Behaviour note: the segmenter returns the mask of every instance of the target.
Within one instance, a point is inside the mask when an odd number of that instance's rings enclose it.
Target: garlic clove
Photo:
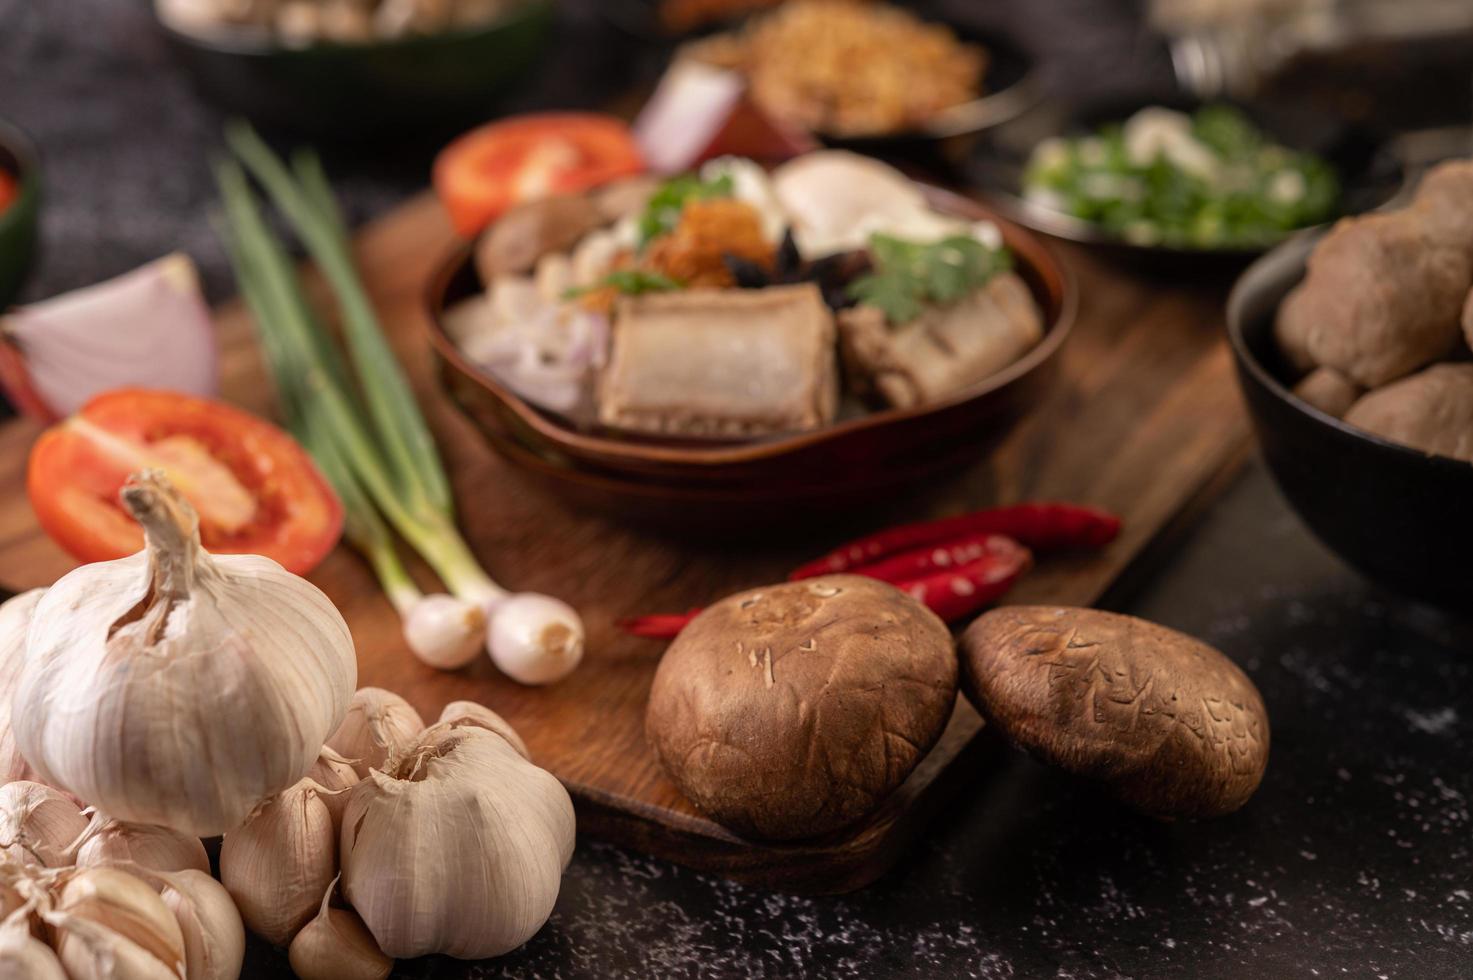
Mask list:
[[[208,874],[210,869],[208,856],[200,839],[182,834],[165,827],[126,824],[95,814],[76,855],[75,864],[84,867],[130,863],[150,870],[167,872],[191,869]]]
[[[185,959],[184,940],[179,924],[161,898],[143,880],[118,868],[91,868],[79,870],[67,878],[56,896],[56,909],[43,915],[54,928],[56,953],[72,980],[86,980],[119,977],[133,978],[184,977]]]
[[[220,877],[248,928],[277,946],[286,946],[301,927],[313,917],[320,897],[337,874],[337,841],[331,814],[315,783],[305,780],[264,804],[242,826],[225,835],[220,854]]]
[[[179,924],[184,941],[187,980],[236,980],[240,975],[245,949],[245,932],[240,914],[225,888],[207,873],[192,869],[160,873],[154,876],[158,893]]]
[[[15,862],[51,867],[62,867],[72,864],[73,845],[88,828],[88,821],[76,804],[59,791],[39,783],[21,780],[0,787],[0,852]]]
[[[160,474],[145,472],[123,488],[124,503],[145,528],[146,549],[130,558],[81,566],[57,581],[36,604],[13,704],[12,722],[17,746],[44,781],[76,794],[120,821],[167,826],[198,838],[224,833],[239,825],[259,802],[301,780],[346,710],[356,679],[356,662],[348,626],[324,594],[271,560],[257,556],[210,555],[200,547],[195,512]]]
[[[351,761],[325,745],[317,762],[309,771],[306,778],[318,784],[325,791],[319,794],[332,816],[335,833],[340,829],[343,812],[347,803],[348,791],[360,781]]]
[[[448,703],[442,712],[435,727],[446,726],[453,728],[468,727],[479,727],[502,736],[525,759],[530,760],[530,756],[524,742],[515,730],[499,715],[487,707],[476,702],[462,700]]]
[[[406,643],[418,659],[429,666],[442,670],[454,670],[467,666],[479,655],[486,636],[486,614],[480,605],[446,594],[433,594],[419,598],[404,617],[403,630]]]
[[[546,923],[556,901],[563,869],[574,845],[575,823],[570,797],[556,778],[525,760],[504,737],[473,727],[435,727],[385,771],[374,771],[352,792],[344,818],[340,845],[344,895],[387,955],[401,959],[437,952],[469,960],[497,956],[524,944]]]
[[[372,935],[355,912],[350,909],[331,908],[329,902],[337,879],[324,894],[317,916],[302,929],[293,940],[288,951],[290,965],[300,980],[385,980],[392,971],[393,961],[380,950]]]
[[[67,975],[52,949],[32,934],[27,923],[28,912],[24,914],[8,916],[0,929],[0,980],[68,980]]]
[[[354,762],[354,768],[362,778],[369,770],[380,768],[390,759],[403,752],[425,728],[422,718],[410,704],[397,694],[376,687],[364,687],[354,694],[342,722],[326,743],[328,747]]]
[[[584,653],[584,628],[578,613],[561,600],[537,593],[521,593],[497,602],[491,609],[487,643],[488,652],[493,662],[503,673],[522,684],[545,685],[564,679],[579,665]]]
[[[36,778],[34,772],[21,755],[16,745],[11,724],[11,703],[24,661],[26,639],[35,608],[46,589],[33,589],[10,598],[0,605],[0,783],[8,783],[16,780]]]

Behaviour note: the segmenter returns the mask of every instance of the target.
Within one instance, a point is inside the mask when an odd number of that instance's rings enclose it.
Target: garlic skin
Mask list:
[[[495,733],[505,738],[522,757],[530,761],[531,757],[523,741],[516,731],[498,714],[480,703],[462,700],[448,703],[442,711],[437,723],[437,727],[478,727]]]
[[[409,609],[403,620],[404,637],[412,653],[424,664],[441,670],[454,670],[467,666],[480,654],[487,630],[486,614],[479,605],[447,594],[431,594],[418,599]]]
[[[15,596],[0,605],[0,783],[8,783],[16,780],[34,779],[34,773],[17,748],[11,726],[11,704],[24,661],[26,639],[35,608],[46,590],[38,588]]]
[[[165,827],[125,824],[95,813],[75,857],[75,865],[82,867],[122,864],[133,864],[153,871],[166,872],[193,870],[209,874],[210,868],[208,856],[200,839],[182,834]]]
[[[57,790],[35,782],[15,781],[0,788],[0,849],[6,857],[18,863],[56,868],[72,864],[73,845],[88,828],[88,821],[76,804]]]
[[[335,832],[340,829],[342,817],[348,798],[348,791],[360,781],[351,761],[330,748],[324,746],[317,761],[309,771],[305,778],[314,782],[323,790],[319,796],[332,815]]]
[[[349,909],[331,908],[329,903],[336,879],[324,895],[317,916],[303,928],[292,941],[288,953],[290,966],[300,980],[386,980],[392,971],[393,961],[379,949],[374,939],[355,912]]]
[[[54,584],[36,604],[12,714],[16,744],[44,781],[69,791],[121,821],[165,826],[199,838],[218,835],[239,825],[259,801],[296,783],[314,763],[321,745],[342,719],[356,680],[356,663],[349,629],[326,595],[269,559],[257,556],[212,556],[200,547],[196,514],[159,473],[145,472],[122,489],[124,504],[145,529],[146,550],[124,559],[81,566]]]
[[[553,683],[567,677],[580,663],[584,652],[584,629],[580,617],[569,605],[553,597],[537,593],[520,593],[498,601],[492,607],[486,647],[492,661],[503,673],[522,684],[533,686]]]
[[[185,977],[185,948],[180,925],[161,898],[142,880],[119,868],[92,868],[76,871],[58,891],[55,910],[42,915],[53,928],[56,953],[71,980],[148,980]]]
[[[337,839],[331,815],[315,784],[306,779],[264,804],[245,824],[225,836],[220,853],[221,881],[235,903],[246,927],[276,945],[285,947],[317,911],[319,899],[337,875]]]
[[[422,718],[408,702],[398,695],[380,688],[364,687],[355,693],[340,725],[326,742],[328,747],[353,762],[353,767],[360,777],[366,777],[368,770],[382,768],[389,759],[405,751],[425,728]]]
[[[180,927],[184,943],[187,980],[235,980],[240,976],[245,950],[245,932],[241,917],[232,899],[223,886],[206,872],[191,869],[149,875],[165,905],[173,914]]]
[[[53,951],[31,933],[28,923],[29,909],[23,909],[8,916],[0,927],[0,980],[68,980],[67,974]]]
[[[498,956],[522,945],[538,931],[551,914],[575,837],[574,812],[567,792],[554,776],[526,761],[504,737],[478,727],[435,726],[386,772],[374,771],[351,792],[340,841],[344,894],[386,954],[399,959],[439,952],[467,960]]]

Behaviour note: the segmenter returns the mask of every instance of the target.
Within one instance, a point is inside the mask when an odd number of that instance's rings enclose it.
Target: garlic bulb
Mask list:
[[[422,718],[409,703],[397,694],[376,687],[365,687],[355,693],[340,725],[327,741],[327,746],[352,762],[359,776],[365,776],[369,770],[383,767],[387,760],[404,751],[425,728]]]
[[[245,949],[245,933],[241,917],[226,889],[206,872],[189,869],[175,872],[134,872],[153,886],[180,926],[185,949],[186,977],[190,980],[236,980],[240,975]]]
[[[246,926],[275,945],[286,946],[299,929],[314,916],[320,897],[337,874],[337,840],[330,811],[319,795],[319,786],[305,779],[265,804],[243,825],[225,836],[220,853],[221,880],[236,904]]]
[[[342,816],[348,800],[348,791],[359,782],[359,777],[353,766],[352,762],[330,748],[324,746],[317,761],[309,771],[306,778],[316,783],[323,791],[318,794],[331,813],[335,830],[340,829]]]
[[[0,784],[23,779],[34,779],[34,774],[16,747],[11,724],[11,703],[24,661],[26,638],[36,605],[45,593],[45,589],[34,589],[15,596],[0,605]]]
[[[487,649],[494,664],[506,675],[523,684],[538,685],[553,683],[568,676],[581,661],[584,650],[584,629],[578,614],[569,605],[553,597],[537,593],[520,593],[496,602],[492,607],[487,639]]]
[[[70,866],[73,845],[87,829],[88,821],[76,804],[54,788],[30,781],[16,781],[0,787],[0,846],[5,856],[18,863],[54,867]]]
[[[170,872],[191,869],[209,874],[209,859],[200,839],[182,834],[165,827],[121,823],[95,813],[76,854],[75,864],[83,867],[129,863],[154,871]]]
[[[386,980],[392,969],[393,961],[381,951],[357,914],[349,909],[331,908],[329,903],[336,880],[323,897],[317,916],[302,929],[292,941],[288,952],[291,968],[300,980]]]
[[[180,980],[185,976],[185,947],[180,925],[161,898],[143,880],[117,868],[92,868],[79,870],[62,885],[53,911],[42,914],[55,933],[54,946],[70,980],[154,980],[159,977]]]
[[[574,812],[566,790],[552,775],[526,761],[504,737],[479,728],[436,725],[386,771],[373,771],[352,792],[342,826],[341,855],[344,894],[386,954],[400,959],[436,952],[469,959],[497,956],[522,945],[538,931],[550,915],[558,893],[562,871],[574,845]]]
[[[446,705],[438,720],[437,726],[457,728],[464,727],[479,727],[502,736],[525,759],[530,760],[530,755],[523,741],[515,730],[504,719],[489,708],[476,702],[466,701],[455,701]]]
[[[122,821],[165,826],[199,837],[218,835],[237,826],[258,802],[302,779],[345,711],[357,677],[349,628],[330,601],[315,587],[260,556],[212,556],[200,547],[197,517],[188,503],[157,473],[145,472],[123,487],[123,503],[145,529],[146,550],[124,559],[81,566],[58,581],[37,603],[13,707],[16,744],[44,781],[70,791]]]
[[[33,935],[29,927],[29,907],[10,914],[0,926],[0,980],[69,980],[55,954],[48,946]]]
[[[486,614],[480,605],[446,594],[433,594],[421,597],[410,606],[404,617],[403,630],[406,643],[417,658],[429,666],[443,670],[454,670],[468,665],[479,655],[486,636]]]

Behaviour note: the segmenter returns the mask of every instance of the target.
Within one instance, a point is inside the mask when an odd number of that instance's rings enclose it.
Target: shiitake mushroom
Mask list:
[[[897,588],[866,577],[835,575],[744,591],[710,606],[681,631],[664,656],[654,678],[646,719],[646,735],[671,779],[704,814],[745,837],[777,840],[816,837],[850,826],[871,812],[905,780],[941,735],[955,704],[958,667],[951,633],[935,614]]]
[[[1261,696],[1247,676],[1223,654],[1194,638],[1141,619],[1089,609],[1013,605],[989,611],[972,624],[960,641],[963,690],[985,719],[1008,740],[1045,763],[1104,783],[1117,798],[1146,814],[1165,819],[1224,815],[1238,809],[1251,797],[1263,777],[1269,750],[1269,723]]]
[[[838,310],[854,305],[854,299],[849,296],[847,289],[852,281],[869,270],[870,262],[866,252],[846,252],[825,256],[810,262],[804,261],[797,247],[791,227],[785,233],[770,267],[732,254],[724,255],[723,261],[738,288],[757,289],[778,285],[812,282],[819,287],[828,308]]]

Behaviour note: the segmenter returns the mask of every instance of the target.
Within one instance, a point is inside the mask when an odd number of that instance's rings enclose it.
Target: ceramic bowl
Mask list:
[[[1271,334],[1279,304],[1304,275],[1306,259],[1321,235],[1310,233],[1289,240],[1249,267],[1230,294],[1227,328],[1240,382],[1265,458],[1284,496],[1314,534],[1346,561],[1369,578],[1406,595],[1466,611],[1473,602],[1473,577],[1468,564],[1473,544],[1473,464],[1418,451],[1380,439],[1316,409],[1291,394],[1287,373]]]
[[[18,179],[18,195],[0,214],[0,312],[14,301],[34,258],[41,193],[39,160],[32,142],[16,127],[0,119],[0,169]]]
[[[980,458],[1034,402],[1051,377],[1057,354],[1072,326],[1077,302],[1072,278],[1035,236],[1016,226],[998,222],[1018,268],[1044,315],[1045,336],[1033,350],[1004,370],[940,402],[913,409],[875,411],[813,431],[739,443],[694,445],[673,440],[634,439],[575,429],[524,401],[466,359],[440,325],[443,310],[481,289],[467,245],[450,256],[428,289],[427,331],[444,387],[493,446],[541,485],[569,501],[639,522],[707,530],[746,526],[751,520],[798,521],[859,508]],[[994,216],[971,201],[940,191],[930,191],[934,206],[974,220]]]

